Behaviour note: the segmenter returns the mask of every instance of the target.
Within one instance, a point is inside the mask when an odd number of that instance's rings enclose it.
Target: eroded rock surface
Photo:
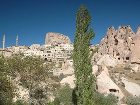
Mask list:
[[[97,57],[96,59],[101,56],[103,56],[107,54],[116,59],[119,64],[132,63],[140,63],[140,29],[139,27],[137,31],[135,34],[132,30],[130,26],[121,26],[117,29],[119,30],[115,30],[115,28],[113,27],[108,28],[108,30],[105,36],[101,41],[98,48],[99,48],[98,51]]]

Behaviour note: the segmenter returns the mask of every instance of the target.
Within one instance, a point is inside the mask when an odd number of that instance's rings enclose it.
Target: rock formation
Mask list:
[[[120,26],[117,31],[116,29],[115,31],[114,27],[112,27],[108,28],[108,30],[105,37],[102,39],[99,45],[98,53],[98,57],[103,55],[107,54],[116,59],[119,64],[130,63],[140,63],[140,58],[139,60],[140,56],[139,54],[140,52],[139,48],[140,44],[140,28],[138,28],[138,30],[136,34],[133,32],[130,26]]]
[[[55,33],[49,32],[51,33],[47,33],[46,36],[45,40],[45,44],[53,44],[51,45],[58,44],[70,44],[71,43],[69,37],[59,33]]]

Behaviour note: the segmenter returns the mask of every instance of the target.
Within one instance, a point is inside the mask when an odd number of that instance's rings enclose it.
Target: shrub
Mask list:
[[[13,92],[13,88],[11,83],[7,77],[5,76],[1,76],[1,73],[0,75],[0,105],[12,105],[12,99],[14,95]]]
[[[106,96],[104,94],[96,93],[95,92],[94,97],[96,105],[117,105],[118,102],[117,97],[111,94],[110,94]]]
[[[55,103],[55,105],[63,104],[64,105],[73,105],[72,98],[72,92],[73,90],[67,85],[65,86],[64,86],[61,88],[56,92],[56,97],[54,101]],[[60,102],[60,103],[59,104],[59,102]]]
[[[134,97],[130,96],[132,97],[127,97],[126,100],[127,105],[140,105],[140,95],[139,97],[135,96]]]
[[[27,103],[22,100],[18,100],[12,105],[28,105],[28,103]]]

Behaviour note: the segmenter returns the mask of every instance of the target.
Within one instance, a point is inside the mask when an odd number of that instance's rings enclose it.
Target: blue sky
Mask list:
[[[15,41],[17,33],[19,36],[19,44],[22,45],[30,45],[34,43],[43,44],[44,44],[44,40],[46,32],[58,32],[69,36],[72,41],[74,40],[75,26],[76,11],[80,6],[82,4],[86,5],[92,17],[91,27],[94,29],[96,35],[94,39],[92,41],[93,44],[99,43],[101,39],[102,39],[106,32],[108,27],[113,26],[116,28],[121,25],[131,25],[132,28],[135,32],[137,29],[139,25],[140,27],[140,0],[0,0],[0,47],[2,47],[2,37],[4,32],[6,36],[6,46],[10,46],[15,45]]]

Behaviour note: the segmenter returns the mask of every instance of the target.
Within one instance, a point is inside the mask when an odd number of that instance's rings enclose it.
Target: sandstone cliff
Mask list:
[[[121,26],[117,29],[119,30],[115,30],[115,28],[113,27],[108,28],[108,30],[105,36],[101,41],[99,45],[98,54],[98,56],[97,57],[107,54],[114,58],[114,59],[118,61],[117,62],[118,64],[133,63],[140,63],[140,54],[139,56],[140,50],[139,51],[140,41],[140,29],[139,27],[136,33],[134,33],[130,26]]]
[[[69,37],[65,35],[58,33],[57,33],[50,32],[46,34],[45,43],[46,44],[70,44],[71,43]]]

